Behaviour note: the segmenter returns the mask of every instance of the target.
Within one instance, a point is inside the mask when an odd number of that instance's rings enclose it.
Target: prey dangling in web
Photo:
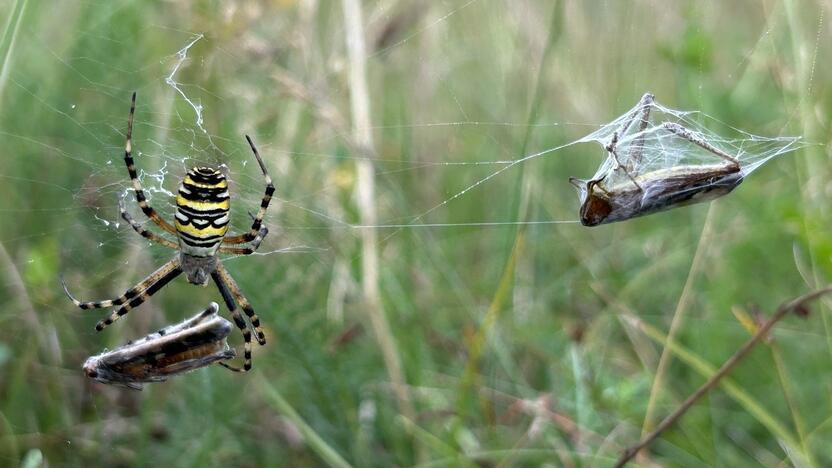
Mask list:
[[[728,126],[699,112],[683,112],[667,108],[656,102],[652,94],[646,93],[635,107],[608,125],[580,140],[602,144],[608,156],[590,180],[570,178],[570,182],[579,189],[581,202],[580,221],[586,227],[626,220],[685,205],[711,200],[731,192],[753,171],[772,158],[800,148],[800,137],[769,138],[756,136]],[[712,132],[705,124],[723,127],[725,134]]]

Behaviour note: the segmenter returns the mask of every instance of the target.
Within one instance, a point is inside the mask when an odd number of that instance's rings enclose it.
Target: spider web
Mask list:
[[[382,223],[370,226],[353,223],[336,215],[278,196],[276,200],[322,221],[324,225],[287,225],[282,229],[302,231],[328,229],[387,229],[441,227],[556,224],[573,224],[579,221],[574,218],[525,221],[424,222],[427,216],[461,198],[508,170],[538,158],[545,157],[579,144],[595,143],[606,149],[615,136],[620,153],[631,155],[636,149],[641,157],[633,169],[636,174],[684,166],[708,165],[714,163],[715,155],[699,145],[664,130],[663,125],[667,123],[678,124],[691,131],[693,137],[737,158],[745,177],[773,158],[802,148],[804,144],[800,137],[771,137],[759,136],[731,126],[703,112],[671,109],[654,100],[650,103],[651,113],[645,127],[641,129],[631,120],[642,109],[639,104],[589,134],[560,145],[516,158],[488,161],[438,161],[422,163],[409,163],[403,160],[373,158],[379,167],[392,166],[397,168],[379,170],[380,176],[429,168],[474,167],[498,167],[435,205],[414,215],[399,215]],[[175,194],[164,187],[172,185],[186,168],[204,160],[202,155],[214,152],[220,160],[241,158],[237,152],[223,152],[214,142],[211,134],[204,126],[204,107],[197,98],[190,97],[185,90],[187,86],[177,81],[177,73],[189,60],[188,53],[200,41],[206,40],[203,34],[197,34],[169,59],[172,72],[163,79],[187,105],[192,114],[192,127],[180,130],[191,139],[189,156],[178,156],[167,152],[162,144],[152,139],[147,139],[159,152],[138,152],[139,157],[161,159],[161,167],[154,171],[140,170],[139,177],[148,193],[161,195],[162,213],[172,213],[175,206],[171,201]],[[627,176],[618,163],[633,164],[630,160],[616,161],[610,153],[592,177],[598,179],[608,174],[607,182],[613,185],[622,182]],[[499,122],[459,121],[423,124],[412,126],[423,129],[440,128],[514,127],[526,129],[527,125]],[[299,245],[261,252],[256,255],[292,252],[308,252],[327,248]],[[293,155],[356,160],[361,158],[337,155],[287,152]],[[256,185],[239,184],[237,189],[245,191],[245,198],[250,202],[256,192]],[[591,124],[554,123],[535,126],[546,128],[562,126],[591,127]],[[120,221],[96,217],[105,226],[121,227]],[[246,228],[245,219],[238,217],[233,225],[238,231]],[[122,188],[121,197],[132,198],[132,186]],[[177,114],[180,121],[188,123],[186,116]],[[220,168],[229,169],[225,163],[219,163]],[[319,193],[332,188],[324,186]],[[195,142],[205,140],[201,147]],[[169,169],[168,164],[174,165],[175,170]]]
[[[628,155],[618,159],[610,152],[591,179],[602,180],[610,186],[633,181],[622,168],[628,167],[631,175],[683,167],[707,166],[721,160],[714,153],[691,141],[665,130],[666,124],[674,124],[688,130],[692,138],[704,142],[733,157],[739,162],[743,176],[747,176],[771,159],[800,149],[805,146],[800,137],[770,137],[758,136],[730,126],[700,111],[684,111],[668,108],[654,100],[649,105],[651,112],[642,129],[638,127],[638,115],[645,106],[638,104],[611,122],[600,126],[598,130],[568,143],[508,161],[493,161],[503,167],[467,186],[447,199],[414,217],[411,224],[401,224],[373,226],[379,228],[458,226],[455,224],[423,224],[417,223],[430,213],[467,194],[510,168],[582,143],[596,143],[606,150],[612,141],[617,141],[618,153]],[[515,223],[470,223],[474,225],[505,224],[551,224],[576,223],[578,220],[547,220],[543,221],[526,221]],[[632,158],[637,153],[638,161]]]
[[[382,221],[373,227],[357,224],[345,213],[309,199],[339,187],[339,182],[321,184],[298,196],[282,196],[278,186],[275,211],[292,211],[299,222],[277,223],[266,217],[272,233],[260,255],[290,252],[328,251],[327,241],[309,243],[310,231],[539,224],[577,224],[576,209],[561,212],[556,219],[524,220],[501,219],[457,220],[443,216],[443,209],[463,198],[482,196],[474,190],[494,182],[503,172],[561,152],[566,159],[577,155],[563,151],[592,141],[604,147],[632,110],[605,124],[564,122],[531,124],[502,121],[463,120],[374,127],[375,132],[409,131],[435,140],[456,133],[462,138],[474,135],[497,146],[506,158],[491,160],[473,160],[466,154],[463,161],[452,152],[435,160],[415,161],[380,155],[373,159],[380,178],[412,177],[427,171],[441,171],[442,177],[456,179],[458,189],[431,205],[394,212],[382,208]],[[210,132],[205,118],[222,112],[222,106],[236,107],[230,100],[213,95],[201,86],[188,83],[219,55],[227,60],[230,68],[246,59],[245,54],[226,51],[205,34],[185,31],[168,31],[181,37],[180,48],[153,62],[161,81],[139,91],[134,134],[134,146],[139,177],[151,203],[167,220],[173,216],[175,188],[184,171],[198,164],[216,165],[229,171],[235,198],[231,228],[238,233],[250,225],[246,211],[256,209],[261,178],[240,134]],[[123,135],[126,117],[112,109],[100,121],[80,122],[72,118],[73,104],[62,110],[42,101],[52,111],[62,116],[99,144],[100,148],[77,151],[49,148],[91,169],[83,188],[61,187],[73,193],[76,204],[85,205],[102,234],[100,246],[135,235],[122,223],[116,208],[118,198],[124,198],[137,216],[131,188],[120,159],[121,147],[106,133]],[[796,140],[789,137],[760,137],[732,127],[699,111],[678,111],[655,103],[651,123],[667,121],[682,123],[705,140],[740,158],[747,174],[772,158],[801,147]],[[710,158],[702,149],[660,132],[655,124],[644,130],[644,169],[703,163]],[[285,171],[294,160],[308,164],[329,159],[337,165],[358,159],[353,155],[291,150],[271,140],[268,134],[253,134],[255,141],[263,152],[273,151],[273,160]],[[582,130],[591,130],[588,134],[575,136],[552,147],[522,155],[495,139],[494,130],[515,132],[514,138],[529,131],[557,130],[563,138]],[[382,56],[477,4],[472,0],[439,15],[416,32],[376,49],[372,57]],[[90,90],[111,101],[107,108],[116,109],[114,102],[125,108],[128,94],[109,84],[97,82],[86,73],[77,72],[90,85]],[[324,146],[345,134],[335,131],[333,135],[314,136],[313,145]],[[291,231],[299,231],[297,238],[274,245],[274,240]],[[632,132],[621,136],[620,148],[626,149],[636,135]],[[250,91],[234,89],[247,102],[257,101]],[[24,93],[35,93],[12,76],[11,83]],[[595,175],[611,170],[615,162],[608,158]],[[240,122],[244,132],[254,133],[254,122]],[[245,53],[259,52],[263,45],[255,43]],[[286,94],[297,99],[299,92],[284,88]],[[78,67],[73,63],[60,58],[71,71]],[[79,206],[67,206],[54,209],[75,211]],[[85,202],[92,196],[98,200],[92,207]],[[203,103],[206,97],[215,102],[211,107]],[[77,62],[89,61],[88,57],[76,57]],[[458,111],[468,117],[461,104]]]
[[[680,111],[663,106],[654,99],[646,106],[639,103],[610,123],[581,139],[580,142],[595,142],[605,149],[615,140],[618,159],[610,153],[594,175],[593,179],[609,178],[609,186],[629,180],[626,172],[620,169],[625,165],[634,175],[686,166],[705,166],[727,161],[691,140],[703,142],[736,159],[741,167],[743,176],[747,176],[773,158],[800,149],[804,146],[801,137],[772,137],[758,136],[730,126],[700,111]],[[668,126],[688,130],[691,139],[687,139],[667,130]],[[640,129],[640,119],[645,107],[649,109],[649,117]]]
[[[54,184],[45,176],[22,177],[5,172],[4,177],[40,185],[69,196],[64,203],[39,211],[61,215],[66,222],[64,234],[95,231],[100,249],[123,243],[146,245],[119,218],[116,202],[123,197],[137,219],[143,218],[136,211],[132,189],[121,158],[130,90],[122,81],[139,71],[159,77],[157,81],[140,85],[134,132],[135,157],[140,179],[151,203],[167,220],[172,218],[176,185],[187,169],[201,163],[228,169],[234,195],[231,230],[241,232],[251,224],[245,211],[255,211],[262,193],[262,179],[241,135],[250,132],[263,153],[270,154],[270,165],[278,194],[266,221],[272,231],[259,255],[293,252],[330,252],[333,240],[325,231],[532,224],[577,224],[577,205],[565,205],[549,219],[517,220],[509,213],[497,212],[489,219],[466,219],[462,212],[449,210],[452,206],[490,198],[512,189],[512,180],[502,174],[556,156],[584,167],[605,153],[591,150],[591,142],[605,147],[632,110],[605,124],[610,109],[600,107],[587,122],[522,123],[522,116],[512,120],[476,120],[463,103],[463,87],[444,78],[444,70],[431,71],[429,77],[448,93],[461,120],[450,119],[374,127],[375,132],[412,132],[415,143],[438,153],[431,159],[419,160],[382,150],[373,159],[379,179],[391,181],[386,188],[394,190],[402,178],[418,178],[429,171],[450,182],[442,195],[431,194],[416,202],[380,203],[381,221],[375,226],[361,226],[354,215],[335,205],[331,193],[355,183],[347,164],[357,159],[344,146],[336,153],[329,149],[346,136],[343,128],[315,128],[301,151],[273,138],[277,130],[257,132],[257,122],[244,116],[232,130],[218,130],[224,111],[273,106],[259,98],[260,90],[250,83],[231,82],[229,93],[237,98],[216,96],[199,82],[214,69],[213,62],[222,61],[222,68],[234,70],[256,56],[273,52],[268,45],[251,38],[240,50],[227,50],[218,39],[198,33],[151,25],[144,31],[149,34],[168,34],[176,47],[133,60],[145,64],[141,68],[125,69],[106,63],[102,57],[62,54],[50,44],[33,41],[23,53],[46,53],[83,83],[83,95],[94,99],[85,111],[94,106],[103,109],[97,119],[80,120],[78,104],[70,101],[57,103],[40,97],[35,88],[18,73],[8,73],[9,87],[37,102],[45,114],[60,120],[79,134],[77,141],[52,142],[35,132],[2,131],[7,138],[26,141],[52,155],[73,162],[87,174],[79,187]],[[800,141],[789,137],[761,137],[730,126],[700,111],[679,111],[655,103],[649,127],[637,135],[634,129],[620,137],[619,146],[628,153],[630,144],[643,136],[643,170],[712,162],[713,156],[696,146],[658,130],[664,121],[681,123],[704,140],[739,158],[746,175],[771,159],[801,147]],[[444,35],[454,34],[446,24],[484,6],[482,1],[472,0],[448,9],[437,10],[418,28],[390,42],[383,42],[389,12],[381,8],[369,19],[368,28],[375,33],[379,43],[370,57],[381,60],[426,34],[445,27]],[[505,157],[491,160],[428,142],[475,138]],[[557,140],[537,151],[518,154],[515,142],[531,131],[556,135]],[[286,80],[277,80],[278,88],[290,101],[304,97],[314,102],[317,83],[313,80],[301,91],[291,89]],[[320,169],[303,191],[289,185],[298,166]],[[438,46],[451,64],[457,60],[451,40]],[[621,178],[614,161],[607,157],[595,175],[611,171]],[[90,40],[126,44],[113,37],[90,34]],[[567,172],[553,182],[568,191]],[[29,208],[4,208],[5,213],[30,212]],[[326,119],[326,111],[310,116],[316,123]],[[336,63],[325,74],[327,78],[344,66]],[[66,255],[80,252],[68,245]],[[97,80],[96,68],[107,81]]]
[[[567,177],[588,174],[604,156],[604,148],[634,108],[609,121],[617,105],[580,94],[585,101],[597,104],[583,109],[544,104],[546,118],[528,119],[529,111],[513,97],[498,98],[497,110],[475,108],[476,98],[497,88],[497,80],[480,85],[450,77],[449,71],[471,59],[456,47],[472,39],[457,28],[488,10],[488,2],[473,0],[447,8],[429,9],[427,18],[414,10],[387,11],[382,4],[368,16],[368,36],[374,39],[371,60],[393,62],[424,41],[439,52],[441,66],[416,70],[428,85],[414,90],[441,96],[442,109],[414,113],[413,121],[372,127],[381,142],[371,158],[379,181],[379,223],[361,226],[354,210],[355,161],[363,158],[350,146],[347,85],[338,81],[345,68],[336,45],[332,56],[318,55],[308,44],[298,43],[283,48],[262,41],[262,34],[251,34],[231,46],[215,35],[153,24],[142,29],[143,36],[164,35],[168,49],[143,51],[140,56],[121,58],[124,63],[110,64],[106,57],[61,51],[55,43],[29,41],[20,55],[47,55],[79,83],[78,100],[42,97],[24,72],[9,73],[9,88],[35,102],[39,111],[68,128],[73,136],[56,142],[35,130],[4,126],[2,135],[43,151],[49,157],[71,162],[82,183],[54,183],[46,172],[24,177],[6,172],[7,179],[39,185],[56,197],[49,207],[28,208],[25,199],[3,211],[57,217],[59,226],[4,240],[9,246],[32,239],[62,239],[57,258],[77,269],[96,268],[94,276],[100,280],[130,271],[129,261],[101,268],[86,256],[91,238],[100,255],[126,245],[138,250],[149,246],[119,218],[118,200],[123,198],[136,219],[142,220],[122,158],[130,91],[138,90],[133,147],[137,170],[150,204],[166,219],[173,219],[175,189],[186,170],[199,164],[220,167],[228,171],[232,196],[231,232],[245,232],[264,192],[263,180],[242,135],[251,134],[264,156],[278,190],[265,221],[271,232],[256,255],[307,254],[326,266],[342,246],[357,242],[361,231],[371,229],[390,233],[382,239],[389,244],[403,230],[464,227],[474,235],[483,227],[578,224],[578,205]],[[773,158],[799,148],[803,143],[791,137],[761,137],[726,124],[700,111],[679,111],[654,103],[649,126],[637,135],[634,127],[620,137],[619,145],[626,154],[634,141],[641,141],[644,170],[713,161],[713,154],[658,130],[663,121],[679,122],[706,141],[740,158],[746,175]],[[523,171],[547,173],[547,184],[534,192],[534,201],[552,206],[521,220],[510,199],[518,193]],[[97,30],[85,34],[90,42],[115,44],[119,50],[131,50],[127,42]],[[784,119],[776,114],[758,125],[773,135],[780,133]],[[533,62],[543,56],[543,38],[531,34],[528,40]],[[401,22],[420,25],[388,40],[387,31]],[[411,142],[408,148],[385,148],[385,134]],[[220,70],[225,92],[220,95],[205,83]],[[529,26],[536,20],[533,7],[515,17],[518,24]],[[269,33],[292,37],[294,25],[280,23]],[[622,177],[608,157],[596,171],[597,175],[612,170],[615,177]],[[155,257],[171,255],[165,248],[150,246]],[[738,71],[750,63],[751,52],[733,67]],[[344,31],[336,29],[332,33],[337,44]],[[155,80],[132,79],[133,75],[154,76]],[[454,149],[459,141],[466,141],[466,151]],[[379,111],[374,120],[388,121]]]

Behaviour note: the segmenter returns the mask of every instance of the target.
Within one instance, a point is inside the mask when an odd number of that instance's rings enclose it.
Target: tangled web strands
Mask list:
[[[596,142],[606,149],[615,139],[617,162],[614,154],[608,153],[607,158],[594,175],[593,180],[604,179],[605,185],[610,186],[629,183],[630,177],[685,166],[706,166],[725,162],[715,154],[690,140],[702,141],[738,160],[743,178],[774,157],[796,150],[804,146],[799,137],[767,137],[757,136],[730,126],[699,111],[680,111],[665,107],[646,95],[649,99],[643,99],[634,107],[610,123],[580,140],[582,142]],[[667,124],[680,126],[690,132],[691,139],[683,138],[667,130]]]

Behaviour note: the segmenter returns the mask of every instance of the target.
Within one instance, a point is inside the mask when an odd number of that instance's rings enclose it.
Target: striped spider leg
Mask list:
[[[143,303],[156,292],[182,273],[181,263],[178,256],[170,260],[148,276],[134,287],[130,288],[117,298],[108,300],[83,302],[75,298],[69,291],[63,277],[61,281],[64,291],[71,301],[79,308],[85,310],[90,309],[105,308],[121,306],[106,318],[98,322],[95,327],[96,331],[102,330]]]
[[[244,135],[253,152],[266,182],[266,189],[256,216],[253,217],[253,222],[249,231],[243,234],[234,236],[227,237],[223,240],[223,244],[235,245],[250,242],[252,243],[251,252],[246,249],[242,251],[230,248],[220,248],[220,253],[230,253],[246,255],[253,253],[259,245],[259,243],[268,231],[263,232],[261,229],[262,222],[267,210],[275,189],[270,176],[260,155],[255,145],[249,135]]]
[[[239,235],[226,237],[229,222],[230,196],[225,175],[217,169],[201,166],[190,169],[179,185],[176,201],[176,211],[173,225],[162,219],[147,202],[132,156],[132,131],[137,93],[133,92],[126,136],[125,161],[139,207],[148,218],[165,232],[176,236],[176,242],[146,229],[132,218],[121,200],[119,206],[122,218],[140,235],[151,241],[178,251],[177,255],[149,276],[117,298],[103,301],[84,302],[74,299],[61,279],[65,292],[75,305],[82,309],[120,307],[108,317],[97,324],[96,329],[101,330],[143,303],[148,298],[180,274],[184,273],[188,283],[205,286],[209,279],[213,279],[244,339],[244,364],[242,369],[227,367],[233,370],[248,371],[251,367],[251,336],[253,331],[259,345],[264,345],[266,341],[258,316],[232,277],[222,265],[216,254],[250,255],[258,249],[268,230],[263,221],[275,189],[264,163],[252,139],[246,134],[246,139],[253,152],[266,182],[265,194],[249,231]],[[222,245],[238,245],[249,243],[244,247],[227,247]],[[244,312],[249,322],[241,316]]]

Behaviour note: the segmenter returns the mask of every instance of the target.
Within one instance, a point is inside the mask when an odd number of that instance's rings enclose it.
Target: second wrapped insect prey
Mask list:
[[[232,329],[232,323],[218,315],[218,305],[212,302],[206,310],[178,324],[164,328],[139,340],[128,343],[113,350],[88,358],[83,367],[85,374],[89,377],[103,383],[120,385],[140,389],[143,383],[166,381],[169,377],[193,371],[217,362],[233,358],[237,354],[228,345],[226,340]]]

